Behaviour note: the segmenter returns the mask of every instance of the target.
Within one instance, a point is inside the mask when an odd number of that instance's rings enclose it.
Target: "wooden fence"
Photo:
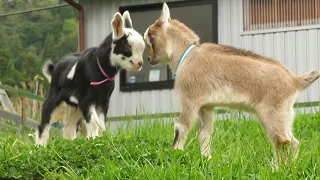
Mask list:
[[[23,108],[23,104],[22,106],[22,114],[18,115],[11,102],[6,92],[6,91],[19,96],[20,98],[24,98],[28,98],[40,101],[44,101],[45,97],[38,96],[28,92],[11,87],[6,85],[0,84],[0,102],[4,109],[0,109],[0,129],[4,131],[12,131],[16,132],[19,136],[23,136],[25,128],[27,128],[35,130],[38,128],[39,122],[29,118],[25,117]],[[23,103],[23,99],[22,99],[22,103]]]
[[[18,115],[11,103],[11,102],[6,93],[6,91],[11,93],[20,97],[32,99],[43,102],[45,99],[44,97],[35,95],[31,93],[5,85],[0,84],[0,98],[1,102],[4,107],[4,110],[0,110],[0,129],[5,130],[11,130],[17,132],[18,134],[22,134],[24,127],[36,130],[40,122],[25,117],[22,110],[22,115]],[[163,114],[152,114],[140,115],[128,116],[112,117],[108,117],[108,121],[117,121],[138,120],[155,119],[169,117],[175,117],[179,116],[179,113],[167,113]],[[311,102],[295,103],[294,108],[303,108],[318,107],[320,106],[320,102],[316,101],[315,102]],[[228,111],[221,109],[216,110],[216,114],[224,114],[228,112]],[[12,122],[12,124],[5,123],[5,121],[1,121],[1,118],[6,119]],[[63,127],[60,124],[52,126],[56,127]]]

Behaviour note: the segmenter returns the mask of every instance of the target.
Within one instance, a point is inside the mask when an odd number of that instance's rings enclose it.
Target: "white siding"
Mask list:
[[[320,44],[320,29],[301,30],[285,32],[271,32],[256,34],[246,34],[241,32],[242,26],[242,0],[218,0],[218,9],[219,43],[232,46],[239,47],[269,56],[275,58],[285,65],[296,74],[300,74],[313,69],[320,69],[320,65],[319,61],[320,57],[319,52]],[[174,93],[174,90],[160,90],[124,93],[119,91],[119,77],[117,77],[115,90],[112,96],[110,105],[109,116],[118,116],[153,113],[158,113],[179,112],[179,106],[176,100],[177,98]],[[111,21],[116,11],[117,13],[119,6],[128,5],[133,5],[163,2],[163,0],[79,0],[85,10],[85,47],[97,46],[106,35],[111,32]],[[301,93],[298,100],[299,102],[314,101],[319,101],[320,95],[320,84],[318,80],[307,90]]]

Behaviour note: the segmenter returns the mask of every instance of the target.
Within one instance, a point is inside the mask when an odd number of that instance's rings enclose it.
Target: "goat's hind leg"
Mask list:
[[[289,157],[294,157],[297,152],[298,148],[299,141],[295,139],[292,133],[292,125],[294,117],[294,113],[293,108],[289,108],[283,107],[279,108],[269,107],[263,107],[256,111],[260,121],[274,145],[274,154],[273,165],[276,169],[279,164],[286,164]]]
[[[68,106],[68,112],[70,115],[68,119],[66,119],[63,131],[63,135],[64,139],[72,140],[76,138],[77,136],[77,130],[79,125],[79,121],[83,120],[82,119],[82,114],[80,109],[78,108],[73,107],[69,105]]]
[[[42,110],[42,120],[38,128],[38,130],[36,133],[36,144],[39,145],[46,146],[48,142],[50,127],[51,126],[50,124],[51,116],[56,107],[61,103],[61,99],[60,101],[59,97],[53,95],[51,91],[51,94],[49,91],[49,95],[45,102],[44,102]]]
[[[292,131],[293,127],[292,127],[294,122],[295,116],[295,112],[293,106],[293,104],[290,108],[289,106],[288,116],[288,120],[287,131],[289,137],[291,141],[291,146],[289,150],[290,150],[290,155],[293,159],[294,161],[297,158],[299,150],[299,146],[300,142],[294,136]]]

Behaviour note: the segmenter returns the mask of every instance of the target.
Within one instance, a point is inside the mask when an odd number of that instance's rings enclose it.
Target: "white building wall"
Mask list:
[[[264,33],[254,32],[246,33],[242,31],[242,0],[218,0],[219,42],[221,44],[229,45],[242,48],[266,55],[275,58],[285,65],[296,74],[300,74],[313,69],[320,69],[320,57],[319,53],[320,45],[320,26],[316,27],[294,28],[290,28],[290,31],[282,30],[284,31],[265,31]],[[111,99],[109,113],[109,117],[142,114],[147,114],[177,112],[179,111],[179,106],[173,90],[159,90],[135,92],[121,92],[119,88],[119,75],[116,79],[116,86]],[[111,31],[111,21],[114,14],[118,11],[119,6],[145,4],[151,3],[164,2],[163,0],[79,0],[83,6],[85,11],[85,47],[97,46]],[[320,85],[318,80],[309,88],[300,94],[298,102],[320,101]]]

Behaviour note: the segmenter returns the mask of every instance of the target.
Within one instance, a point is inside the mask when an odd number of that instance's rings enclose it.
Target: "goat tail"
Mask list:
[[[51,61],[49,60],[45,62],[42,68],[42,72],[44,76],[48,79],[49,83],[51,82],[52,74],[55,68],[55,64]]]
[[[320,77],[320,71],[318,70],[314,70],[303,74],[303,75],[297,77],[297,87],[300,89],[298,90],[303,90],[307,88],[315,81]]]

